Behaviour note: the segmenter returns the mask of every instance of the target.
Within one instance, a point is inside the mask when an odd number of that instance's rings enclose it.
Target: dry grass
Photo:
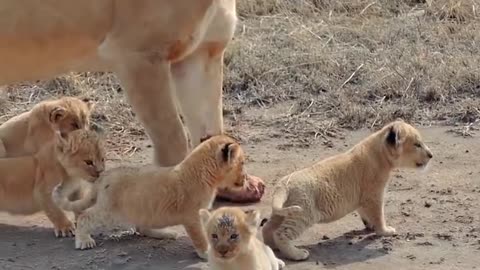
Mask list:
[[[240,20],[235,38],[227,52],[224,89],[228,118],[234,127],[240,119],[243,124],[269,126],[286,136],[293,134],[297,137],[332,137],[342,128],[355,129],[365,127],[377,127],[397,117],[421,124],[435,123],[458,124],[474,123],[480,116],[480,22],[478,12],[480,0],[292,0],[237,0]],[[136,150],[130,137],[145,138],[143,130],[134,116],[114,76],[110,74],[96,73],[92,74],[72,74],[35,85],[18,85],[8,87],[8,91],[0,101],[0,122],[50,96],[69,95],[86,95],[98,101],[95,123],[106,129],[113,149],[120,155]],[[250,117],[245,114],[246,107],[261,107],[263,111],[283,106],[288,106],[288,111],[274,118]]]
[[[296,102],[299,108],[296,113],[330,125],[333,120],[336,126],[347,128],[376,127],[398,117],[419,123],[443,122],[449,124],[474,122],[480,115],[480,49],[480,23],[477,11],[480,6],[479,0],[394,0],[390,1],[360,0],[343,1],[327,0],[308,0],[300,1],[249,0],[240,2],[238,7],[242,20],[226,61],[228,70],[225,89],[234,98],[233,103],[240,106],[244,103],[270,107],[288,100]],[[285,121],[291,121],[291,115],[286,115]],[[310,106],[310,100],[316,101]]]

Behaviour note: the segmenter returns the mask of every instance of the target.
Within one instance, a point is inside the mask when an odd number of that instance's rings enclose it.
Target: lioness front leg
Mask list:
[[[393,227],[387,226],[384,215],[384,206],[383,199],[377,198],[379,199],[368,200],[370,201],[365,202],[362,206],[358,211],[363,219],[370,225],[377,235],[383,236],[387,236],[394,235],[396,231]]]
[[[187,140],[185,132],[177,111],[176,101],[173,95],[174,89],[169,62],[159,57],[151,56],[150,58],[146,53],[125,58],[124,62],[117,66],[116,73],[119,79],[126,91],[129,102],[153,143],[155,155],[155,160],[159,165],[166,166],[176,165],[186,156],[187,150]]]
[[[227,42],[210,42],[201,44],[197,50],[187,57],[176,63],[172,67],[172,71],[174,76],[177,96],[186,125],[189,131],[192,144],[192,148],[201,143],[201,138],[207,135],[213,136],[223,133],[223,115],[222,96],[223,74],[223,60],[224,52]],[[221,188],[218,192],[218,197],[237,203],[256,202],[260,200],[264,194],[265,186],[264,182],[259,178],[248,174],[247,183],[243,189],[238,191],[233,191]]]
[[[52,200],[49,192],[43,192],[41,195],[41,205],[46,215],[53,224],[54,226],[54,233],[56,237],[72,237],[75,233],[75,225],[69,220],[65,214]]]
[[[184,225],[186,231],[188,235],[192,241],[198,256],[203,259],[207,259],[208,255],[207,254],[208,244],[206,236],[204,230],[203,230],[199,219],[198,221],[194,221]]]

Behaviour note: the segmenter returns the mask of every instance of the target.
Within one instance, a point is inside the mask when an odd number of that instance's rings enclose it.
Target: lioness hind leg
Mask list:
[[[265,224],[262,229],[262,235],[264,243],[273,249],[277,248],[275,244],[274,237],[274,233],[279,227],[282,223],[284,219],[284,217],[276,215],[272,215]]]
[[[292,241],[298,238],[309,226],[307,222],[298,217],[287,217],[278,228],[274,233],[274,240],[275,244],[282,254],[288,259],[296,261],[306,260],[309,256],[309,251],[305,249],[299,249],[293,245]]]
[[[377,235],[384,236],[388,236],[393,235],[397,232],[393,227],[387,226],[384,215],[384,209],[383,200],[370,200],[361,207],[358,211],[373,228]]]
[[[170,239],[174,240],[178,237],[178,233],[172,230],[168,229],[153,229],[139,228],[139,227],[135,229],[142,235],[153,238],[160,239]]]

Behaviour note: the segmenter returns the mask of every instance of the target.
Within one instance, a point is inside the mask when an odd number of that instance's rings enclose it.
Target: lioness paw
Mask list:
[[[85,249],[91,249],[95,247],[96,246],[96,242],[95,241],[91,236],[86,236],[88,237],[81,237],[84,239],[82,239],[78,237],[75,240],[75,248],[78,249],[84,250]]]
[[[386,227],[378,231],[377,232],[376,234],[380,236],[391,236],[395,234],[396,234],[396,232],[395,228],[394,228],[390,226],[386,226]]]

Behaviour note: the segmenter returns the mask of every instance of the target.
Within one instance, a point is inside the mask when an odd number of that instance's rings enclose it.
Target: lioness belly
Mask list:
[[[4,84],[27,80],[42,79],[72,70],[78,65],[85,65],[81,62],[90,59],[110,28],[112,18],[111,13],[112,0],[57,1],[51,0],[40,1],[30,0],[0,0],[0,84]]]
[[[65,37],[47,40],[48,37],[43,37],[36,40],[31,39],[11,38],[0,37],[0,59],[3,59],[0,63],[0,84],[6,84],[30,80],[47,79],[56,75],[72,71],[81,65],[95,54],[96,44],[89,40],[83,39],[80,37]]]

